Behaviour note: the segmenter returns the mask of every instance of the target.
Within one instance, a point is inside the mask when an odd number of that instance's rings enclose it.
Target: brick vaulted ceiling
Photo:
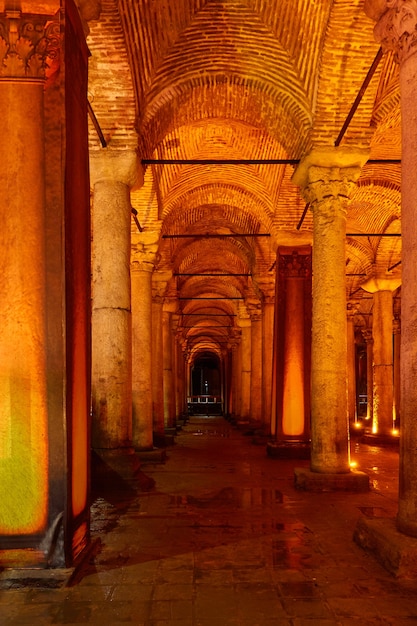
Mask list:
[[[400,163],[385,163],[401,157],[398,68],[390,52],[374,65],[379,49],[373,35],[374,24],[364,13],[363,0],[101,0],[100,18],[89,22],[88,44],[90,49],[89,97],[109,149],[137,148],[141,160],[184,160],[188,163],[144,164],[144,185],[132,193],[132,204],[145,231],[162,222],[157,272],[173,271],[168,293],[179,296],[177,313],[194,313],[179,320],[186,343],[220,353],[225,341],[234,336],[235,314],[241,314],[243,302],[256,307],[260,298],[273,288],[276,247],[312,244],[312,217],[291,178],[297,161],[313,147],[339,145],[369,148],[371,162],[366,164],[349,205],[347,232],[368,236],[348,236],[346,240],[346,296],[358,305],[357,326],[367,327],[373,299],[359,286],[375,273],[400,276],[401,241],[400,234]],[[102,150],[94,125],[90,126],[90,150]],[[350,111],[361,92],[361,99],[349,123]],[[365,80],[372,66],[374,70],[365,90]],[[284,160],[282,164],[262,163],[266,160]],[[137,230],[132,220],[132,236]],[[197,160],[211,163],[189,163]]]

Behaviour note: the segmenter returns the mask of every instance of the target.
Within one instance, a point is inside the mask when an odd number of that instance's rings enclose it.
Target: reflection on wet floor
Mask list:
[[[92,506],[92,535],[96,548],[68,588],[26,588],[18,582],[0,597],[0,624],[7,626],[66,624],[88,626],[129,624],[141,626],[405,626],[417,622],[417,581],[395,580],[375,561],[352,541],[352,534],[359,516],[381,518],[396,515],[399,453],[358,444],[353,446],[352,455],[358,467],[375,479],[372,490],[365,494],[297,492],[294,487],[294,467],[309,465],[307,461],[270,459],[261,446],[253,444],[223,418],[191,418],[168,451],[165,463],[149,463],[141,469],[154,486],[146,491],[133,481],[114,487],[103,485]]]

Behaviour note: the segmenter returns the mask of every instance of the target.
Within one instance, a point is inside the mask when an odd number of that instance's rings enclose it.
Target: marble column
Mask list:
[[[347,372],[348,414],[349,424],[352,425],[357,422],[357,407],[356,378],[356,356],[355,333],[354,318],[358,308],[356,303],[348,303],[347,308]]]
[[[162,319],[163,305],[168,283],[172,275],[172,272],[165,272],[157,271],[153,273],[152,287],[153,291],[152,314],[152,380],[153,414],[154,443],[157,445],[164,445],[165,439],[164,406],[163,383],[163,323]]]
[[[251,322],[249,314],[246,309],[242,304],[239,308],[238,324],[241,330],[240,354],[241,362],[240,396],[240,417],[244,422],[250,418],[251,392]]]
[[[2,61],[0,68],[0,158],[2,173],[0,189],[1,237],[0,256],[0,352],[2,356],[0,366],[0,481],[2,488],[0,508],[0,535],[5,539],[20,535],[20,546],[31,536],[39,536],[47,530],[49,505],[48,388],[54,383],[47,366],[47,290],[45,170],[44,95],[46,77],[48,34],[46,26],[49,16],[22,15],[19,10],[0,13],[0,38]],[[64,440],[64,418],[58,412],[54,420],[61,420],[60,440]],[[54,13],[60,8],[49,1],[44,8]],[[64,372],[53,372],[59,380]],[[60,24],[56,22],[59,43]]]
[[[163,353],[162,357],[163,369],[163,392],[164,414],[164,422],[165,428],[173,428],[175,425],[175,392],[174,369],[174,356],[173,343],[172,320],[173,313],[177,308],[177,303],[170,298],[166,298],[163,306],[162,315],[162,333]]]
[[[393,326],[394,344],[393,349],[394,353],[393,360],[394,360],[393,367],[393,382],[394,390],[393,413],[394,431],[399,431],[401,420],[401,412],[400,408],[401,404],[401,397],[400,386],[401,380],[400,375],[401,353],[401,322],[400,317],[395,317],[393,321]]]
[[[377,525],[370,520],[359,520],[354,536],[356,541],[366,549],[374,544],[376,556],[393,574],[416,577],[417,541],[411,541],[410,537],[417,537],[417,384],[417,316],[416,295],[417,273],[417,232],[415,226],[415,219],[417,211],[417,178],[415,174],[417,155],[417,0],[365,0],[364,9],[368,16],[377,22],[374,31],[375,38],[381,45],[383,52],[393,51],[399,66],[402,136],[401,153],[401,229],[402,233],[401,296],[401,426],[399,468],[399,499],[396,527],[400,532],[394,532],[391,520],[383,520]]]
[[[366,329],[361,332],[366,343],[367,357],[367,408],[366,421],[367,425],[371,425],[373,417],[373,342],[372,329]]]
[[[115,151],[107,149],[103,151],[90,153],[90,176],[94,193],[92,213],[92,364],[92,446],[96,450],[132,448],[132,356],[130,258],[131,248],[131,214],[130,189],[138,181],[140,165],[135,150]]]
[[[251,419],[258,423],[262,422],[262,380],[263,376],[262,365],[262,319],[260,302],[249,305],[249,309],[251,321],[251,375],[250,380],[251,384],[250,393],[250,413]]]
[[[271,279],[260,284],[260,287],[263,295],[262,302],[262,353],[263,357],[262,366],[262,422],[266,434],[271,434],[271,414],[272,392],[273,343],[274,331],[274,318],[275,288],[274,281]]]
[[[152,385],[152,274],[154,270],[158,247],[159,235],[159,230],[146,230],[141,233],[132,233],[131,274],[132,302],[132,421],[133,447],[138,450],[149,450],[153,448],[153,408]]]
[[[326,482],[326,488],[359,488],[367,477],[358,473],[354,480],[337,480],[330,477],[350,473],[349,433],[347,415],[347,343],[345,263],[346,209],[348,200],[367,158],[365,151],[343,148],[323,148],[314,150],[301,161],[293,177],[293,182],[300,187],[305,198],[310,204],[313,214],[313,274],[312,293],[313,301],[312,324],[311,395],[311,474],[325,474],[329,477],[326,481],[309,476],[296,474],[296,484],[301,488],[314,488],[320,483]]]
[[[372,325],[373,343],[373,407],[372,434],[378,434],[378,436],[392,436],[393,420],[393,300],[392,292],[399,286],[399,278],[370,278],[360,287],[373,295],[373,321]]]

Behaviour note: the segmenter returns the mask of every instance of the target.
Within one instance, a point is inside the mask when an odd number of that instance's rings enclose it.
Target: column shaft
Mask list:
[[[251,379],[250,402],[250,415],[253,420],[257,422],[262,422],[262,379],[263,375],[262,366],[262,319],[260,314],[253,314],[251,320]]]
[[[393,341],[392,322],[393,316],[391,291],[375,291],[373,298],[373,326],[372,330],[373,336],[373,411],[372,432],[382,435],[391,435],[393,425]]]
[[[92,215],[93,243],[92,250],[93,272],[92,346],[93,448],[120,448],[132,446],[132,384],[130,278],[130,189],[125,183],[113,180],[99,180],[94,187],[94,199]]]
[[[0,82],[0,161],[5,182],[0,185],[1,239],[0,254],[1,279],[0,284],[0,353],[8,357],[2,359],[0,370],[0,443],[2,498],[0,524],[0,534],[29,534],[41,530],[46,521],[48,496],[47,401],[46,341],[45,230],[44,168],[43,81]]]
[[[153,448],[153,412],[152,387],[152,265],[147,269],[136,269],[132,266],[132,409],[133,431],[133,444],[136,449],[146,450]]]

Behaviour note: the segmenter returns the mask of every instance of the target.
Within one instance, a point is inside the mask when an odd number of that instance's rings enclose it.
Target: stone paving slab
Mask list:
[[[92,533],[98,547],[83,564],[69,586],[0,589],[0,625],[8,626],[64,624],[83,626],[259,626],[402,626],[417,623],[417,580],[397,580],[353,541],[353,532],[360,518],[387,519],[395,515],[399,452],[355,442],[351,451],[359,469],[369,475],[371,490],[367,493],[315,493],[301,492],[294,487],[294,468],[304,461],[269,458],[265,450],[221,418],[200,418],[190,419],[176,438],[176,445],[167,451],[165,463],[147,463],[143,470],[154,487],[144,490],[129,480],[125,489],[97,495],[92,507]]]

